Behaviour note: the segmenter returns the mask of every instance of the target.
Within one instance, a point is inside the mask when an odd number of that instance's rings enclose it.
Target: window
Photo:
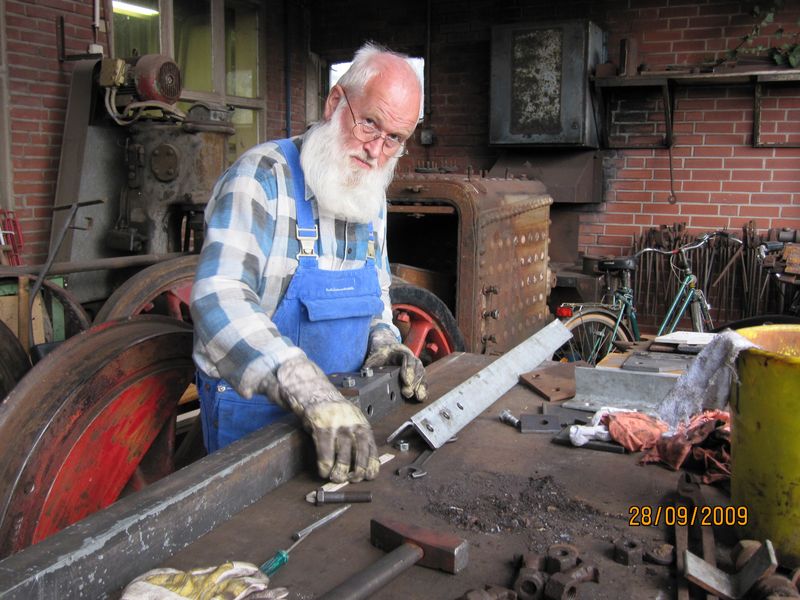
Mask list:
[[[115,57],[126,58],[151,53],[160,53],[172,56],[181,70],[183,88],[181,109],[196,101],[233,107],[232,123],[236,133],[228,139],[227,160],[232,163],[243,151],[259,142],[264,137],[263,59],[260,35],[263,5],[253,0],[131,0],[124,2],[113,0]]]
[[[159,52],[159,32],[160,16],[158,4],[158,0],[137,0],[136,4],[117,1],[113,1],[113,15],[114,47],[115,57],[126,58]]]
[[[350,66],[351,62],[332,63],[329,70],[329,90],[337,83],[339,79],[347,70]],[[411,57],[407,59],[417,74],[424,88],[424,59]],[[424,116],[424,96],[420,109],[419,118],[420,122]]]

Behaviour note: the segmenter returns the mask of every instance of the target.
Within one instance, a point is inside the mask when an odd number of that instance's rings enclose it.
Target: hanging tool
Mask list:
[[[272,576],[282,566],[288,562],[289,558],[289,553],[312,532],[323,525],[335,519],[352,506],[349,504],[339,508],[305,528],[293,534],[292,537],[295,541],[287,550],[279,549],[273,557],[261,565],[258,569],[268,576]]]

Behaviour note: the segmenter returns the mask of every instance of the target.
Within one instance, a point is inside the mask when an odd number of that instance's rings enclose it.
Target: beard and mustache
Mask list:
[[[320,215],[361,223],[370,222],[378,217],[380,209],[385,202],[385,192],[393,177],[398,158],[391,158],[380,168],[377,163],[378,159],[369,157],[362,147],[355,151],[347,148],[340,126],[340,112],[345,108],[342,102],[329,120],[315,124],[305,133],[300,158],[306,182],[316,197]],[[355,164],[351,157],[355,153],[362,160],[372,165],[372,169],[364,169]]]

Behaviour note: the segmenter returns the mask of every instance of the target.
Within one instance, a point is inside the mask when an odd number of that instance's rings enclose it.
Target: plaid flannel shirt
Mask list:
[[[193,357],[198,368],[210,376],[225,379],[245,398],[257,392],[266,372],[273,372],[284,360],[305,354],[279,333],[271,320],[298,266],[297,255],[300,249],[296,234],[296,218],[294,190],[287,162],[276,143],[267,142],[248,150],[217,180],[205,213],[206,234],[192,293],[191,309],[195,336]],[[305,195],[312,203],[314,216],[319,228],[319,269],[342,270],[359,268],[365,265],[369,232],[368,224],[353,223],[327,217],[319,218],[315,197],[306,185]],[[393,324],[389,290],[391,279],[386,248],[386,210],[384,201],[379,217],[373,223],[377,267],[384,305],[383,313],[372,321],[371,327],[388,326],[399,339],[399,333]],[[299,149],[303,141],[301,136],[293,140]],[[345,340],[331,340],[335,344]]]

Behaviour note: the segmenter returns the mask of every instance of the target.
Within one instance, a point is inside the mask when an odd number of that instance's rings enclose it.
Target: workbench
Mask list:
[[[515,555],[542,554],[555,542],[574,545],[584,563],[599,568],[599,583],[580,584],[577,597],[643,599],[674,597],[674,568],[649,564],[626,566],[613,561],[613,541],[629,537],[646,547],[674,540],[667,527],[630,527],[630,507],[665,506],[674,501],[679,474],[657,465],[638,466],[638,455],[612,453],[553,444],[553,434],[523,434],[497,418],[505,408],[517,415],[536,413],[546,400],[518,383],[432,454],[425,466],[428,475],[418,479],[397,476],[397,468],[412,463],[426,444],[415,431],[406,437],[411,447],[404,453],[384,441],[424,405],[399,400],[373,427],[380,454],[393,454],[374,481],[346,485],[345,490],[371,490],[373,502],[355,504],[339,518],[318,529],[293,550],[289,560],[273,577],[274,587],[287,587],[293,600],[317,598],[385,555],[369,543],[371,518],[391,519],[462,537],[469,542],[468,566],[455,575],[414,565],[371,597],[377,599],[456,599],[469,590],[493,586],[511,587],[516,576]],[[4,598],[118,598],[123,585],[146,570],[159,566],[189,569],[236,560],[260,564],[291,545],[293,534],[340,506],[336,504],[314,506],[304,498],[325,483],[317,476],[312,443],[292,416],[258,431],[97,512],[37,544],[0,561],[0,595]],[[495,357],[456,352],[427,367],[431,403],[491,363]],[[702,486],[708,504],[728,505],[728,497],[714,487]],[[717,541],[732,543],[733,531],[717,529]]]
[[[673,540],[665,527],[629,527],[629,507],[669,503],[674,495],[678,474],[658,465],[637,466],[638,455],[611,453],[552,444],[549,434],[522,434],[498,420],[498,413],[507,408],[516,415],[537,412],[543,400],[526,387],[517,384],[426,462],[427,476],[417,479],[397,477],[396,468],[411,463],[425,446],[415,433],[405,438],[412,442],[408,453],[383,444],[389,434],[422,406],[406,402],[374,428],[380,453],[394,453],[375,481],[350,484],[343,489],[372,491],[373,502],[355,504],[339,518],[314,532],[291,553],[290,560],[273,576],[273,585],[289,587],[291,599],[317,598],[385,554],[369,543],[370,518],[390,518],[457,535],[469,541],[469,563],[465,570],[455,575],[414,566],[373,596],[377,600],[409,599],[454,599],[471,589],[482,588],[487,584],[511,588],[516,575],[514,555],[544,552],[553,542],[576,545],[584,562],[596,565],[600,571],[600,584],[586,583],[579,587],[580,598],[641,598],[674,597],[674,572],[668,567],[645,564],[627,567],[613,561],[613,540],[626,536],[646,544]],[[303,499],[322,484],[312,465],[305,471],[170,558],[163,565],[183,569],[235,560],[261,563],[292,542],[291,534],[337,508],[337,504],[314,506]],[[432,401],[492,361],[487,356],[457,353],[429,366],[428,373]],[[725,503],[725,497],[718,490],[703,486],[708,501]]]

